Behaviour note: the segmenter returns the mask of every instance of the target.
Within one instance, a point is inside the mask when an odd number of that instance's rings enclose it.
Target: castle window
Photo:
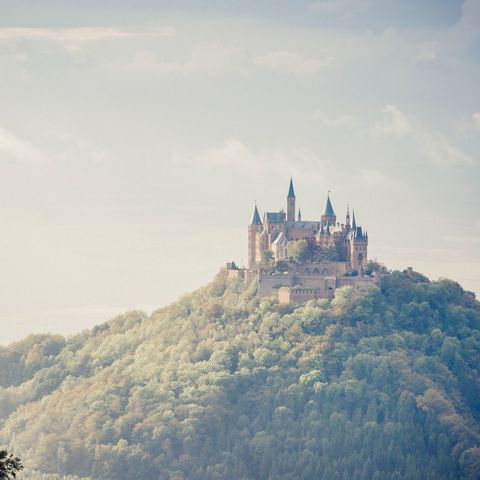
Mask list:
[[[304,273],[306,274],[304,275],[311,275],[310,269],[307,268]]]
[[[318,276],[320,273],[318,269],[316,267],[313,271],[313,275]]]
[[[323,269],[322,274],[323,275],[325,276],[328,275],[328,269],[324,268],[326,269]]]

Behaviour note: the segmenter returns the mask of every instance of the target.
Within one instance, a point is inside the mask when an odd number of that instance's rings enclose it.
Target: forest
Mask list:
[[[305,479],[344,480],[472,480],[480,477],[480,305],[473,294],[451,280],[432,281],[417,272],[392,272],[380,287],[359,295],[350,288],[337,289],[334,300],[311,301],[301,306],[279,305],[276,300],[256,297],[254,284],[246,289],[241,280],[228,280],[223,270],[210,284],[149,315],[134,310],[67,339],[57,335],[35,335],[0,349],[0,447],[20,457],[25,468],[20,477],[25,480],[120,480]]]

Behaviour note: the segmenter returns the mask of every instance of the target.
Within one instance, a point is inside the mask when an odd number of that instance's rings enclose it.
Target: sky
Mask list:
[[[445,276],[458,282],[480,295],[480,0],[179,0],[173,1],[127,0],[0,0],[0,344],[7,344],[31,333],[50,332],[70,335],[131,309],[154,310],[209,282],[228,259],[243,264],[247,256],[247,227],[256,198],[261,213],[285,208],[290,175],[293,179],[303,219],[319,219],[329,189],[336,216],[343,218],[347,203],[354,208],[357,220],[369,232],[369,255],[398,270],[410,266],[434,279]]]

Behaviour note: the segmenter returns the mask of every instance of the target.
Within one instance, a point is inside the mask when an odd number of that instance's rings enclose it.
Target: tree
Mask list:
[[[388,273],[388,270],[385,265],[384,265],[375,259],[371,260],[369,260],[366,267],[365,272],[368,276],[375,272],[382,273]]]
[[[267,250],[268,251],[262,251],[261,253],[261,257],[260,266],[263,268],[268,268],[273,266],[274,262],[274,257],[271,251]]]
[[[23,469],[23,464],[22,466],[21,461],[18,457],[14,457],[11,453],[10,456],[7,451],[3,450],[0,453],[0,480],[6,480],[15,479],[18,472]]]
[[[303,263],[308,260],[311,256],[310,248],[307,241],[302,239],[303,240],[292,241],[288,242],[287,247],[287,252],[289,257],[293,258],[293,260],[299,263]]]

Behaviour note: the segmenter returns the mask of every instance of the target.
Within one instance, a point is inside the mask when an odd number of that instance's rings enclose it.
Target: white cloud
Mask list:
[[[283,179],[292,175],[299,179],[311,180],[321,178],[319,172],[322,164],[318,157],[309,149],[303,148],[298,148],[287,151],[280,150],[270,151],[254,151],[237,139],[229,139],[223,143],[210,147],[202,151],[188,154],[177,152],[172,153],[172,161],[178,165],[190,165],[215,169],[221,168],[225,170],[236,172],[247,177],[257,177],[263,175],[271,177],[273,175]]]
[[[81,138],[77,135],[71,132],[60,130],[54,132],[54,133],[58,140],[59,151],[55,157],[60,160],[79,159],[77,158],[87,159],[95,163],[105,163],[110,162],[114,159],[112,153],[103,148],[93,144]]]
[[[406,115],[395,105],[386,105],[383,110],[383,121],[375,123],[371,130],[371,135],[376,136],[391,135],[399,137],[407,135],[411,130],[410,122]]]
[[[437,58],[437,42],[433,41],[430,41],[423,43],[419,46],[416,54],[414,58],[414,62],[419,63],[429,63],[435,61]]]
[[[12,159],[22,162],[35,163],[43,160],[43,155],[34,147],[28,142],[22,139],[5,129],[0,127],[0,153],[2,152]]]
[[[436,166],[443,167],[467,165],[474,163],[472,158],[471,158],[450,142],[450,140],[443,134],[429,129],[423,125],[418,120],[409,117],[395,105],[386,105],[383,111],[383,121],[374,123],[370,130],[371,135],[378,138],[384,136],[396,137],[413,143],[415,147],[421,151],[426,159],[432,164]]]
[[[480,112],[474,112],[472,116],[472,123],[475,128],[480,129]]]
[[[160,27],[153,29],[142,29],[111,27],[77,27],[73,28],[0,28],[0,40],[14,40],[18,39],[41,40],[45,40],[59,42],[83,42],[114,39],[119,39],[139,37],[162,37],[175,35],[175,29],[172,27]]]
[[[218,43],[211,43],[203,42],[193,48],[190,58],[184,62],[176,61],[167,62],[159,60],[155,54],[149,51],[145,51],[137,52],[131,62],[127,65],[127,69],[137,71],[144,71],[159,74],[169,74],[186,75],[199,73],[204,74],[213,74],[228,71],[233,71],[239,73],[246,73],[251,60],[247,52],[242,49],[235,47],[228,47]]]
[[[322,60],[315,58],[307,58],[296,52],[282,51],[273,51],[254,56],[246,49],[233,46],[226,46],[219,43],[202,42],[193,48],[190,58],[185,61],[161,61],[152,51],[145,51],[137,52],[132,60],[127,66],[128,70],[153,73],[160,75],[190,75],[195,74],[212,75],[229,73],[245,75],[249,75],[256,69],[266,69],[277,73],[299,77],[304,77],[314,75],[331,62],[334,57],[328,57]]]
[[[449,140],[439,133],[418,132],[415,137],[422,151],[428,160],[433,164],[441,167],[445,167],[461,165],[469,165],[473,163],[473,159],[468,156],[457,147],[449,142]]]
[[[315,58],[307,58],[295,52],[285,51],[273,51],[263,55],[259,55],[254,58],[254,63],[259,66],[278,72],[299,77],[303,77],[313,75],[317,73],[322,69],[326,67],[334,60],[333,57],[329,56],[322,60]]]

